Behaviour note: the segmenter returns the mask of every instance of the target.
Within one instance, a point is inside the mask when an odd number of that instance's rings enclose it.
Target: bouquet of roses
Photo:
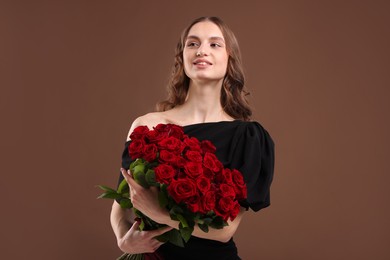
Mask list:
[[[216,147],[208,140],[201,140],[185,135],[182,127],[172,124],[159,124],[151,130],[146,126],[138,126],[130,135],[131,141],[128,148],[129,155],[133,161],[129,168],[135,181],[146,189],[154,185],[159,188],[158,198],[160,206],[166,208],[169,212],[171,219],[179,221],[179,230],[173,229],[164,234],[157,237],[160,241],[166,241],[182,247],[189,240],[196,224],[203,232],[208,232],[209,227],[219,229],[227,225],[228,220],[234,220],[240,211],[239,201],[245,199],[247,195],[247,189],[242,175],[238,170],[225,168],[215,155]],[[136,216],[141,220],[140,230],[153,230],[165,226],[155,222],[133,207],[129,197],[129,188],[124,178],[116,190],[103,186],[99,186],[104,192],[99,198],[117,199],[122,208],[132,208]],[[120,259],[143,259],[143,254],[135,255],[124,254]]]

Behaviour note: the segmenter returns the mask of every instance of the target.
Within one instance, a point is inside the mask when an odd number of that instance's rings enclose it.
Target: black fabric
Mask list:
[[[209,140],[216,146],[217,150],[216,155],[223,164],[225,168],[237,169],[242,173],[247,186],[248,196],[246,201],[241,202],[241,206],[257,211],[270,205],[270,187],[273,179],[274,165],[274,143],[268,132],[256,121],[248,122],[238,120],[233,121],[229,121],[202,123],[184,126],[184,133],[190,136],[198,138],[200,140]],[[205,260],[210,259],[239,259],[233,239],[226,243],[211,240],[192,237],[186,245],[184,249],[176,247],[168,243],[161,246],[159,250],[165,255],[166,259],[201,259]],[[128,169],[131,162],[127,150],[128,146],[131,141],[126,142],[124,151],[122,155],[122,167]],[[119,184],[123,178],[120,173]]]

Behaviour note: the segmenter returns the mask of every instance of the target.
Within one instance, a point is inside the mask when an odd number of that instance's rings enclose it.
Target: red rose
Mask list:
[[[243,177],[240,171],[239,171],[235,169],[234,169],[231,171],[232,175],[232,179],[235,184],[240,187],[245,187],[246,185]]]
[[[236,201],[235,200],[235,204],[233,208],[230,213],[230,217],[231,221],[232,221],[236,218],[240,211],[240,207],[241,208],[239,203]]]
[[[156,145],[154,144],[144,145],[144,151],[143,158],[149,162],[151,162],[155,160],[156,159],[158,150]]]
[[[183,179],[188,178],[187,174],[183,171],[179,171],[177,175],[177,178],[175,179]]]
[[[224,183],[220,185],[219,188],[220,193],[221,197],[229,197],[233,199],[235,198],[236,194],[235,190],[234,189],[234,188],[227,184],[224,184]]]
[[[213,171],[214,172],[218,172],[221,170],[222,164],[215,155],[216,154],[209,153],[207,152],[204,157],[203,163],[205,167]]]
[[[174,124],[159,124],[153,128],[160,133],[164,133],[166,137],[174,137],[181,140],[184,136],[184,132],[182,127]]]
[[[175,153],[180,154],[182,151],[182,146],[184,149],[180,140],[174,137],[167,137],[158,142],[158,145],[160,149],[165,149]]]
[[[149,128],[146,126],[139,126],[137,127],[136,127],[130,135],[130,139],[132,140],[143,139],[149,131]]]
[[[219,209],[224,212],[227,212],[234,208],[235,202],[231,197],[221,197],[218,203]]]
[[[187,162],[184,166],[184,170],[186,174],[190,177],[195,178],[202,174],[203,173],[203,169],[202,164],[193,162],[189,161],[191,162]]]
[[[195,195],[188,198],[185,202],[185,203],[190,211],[194,213],[200,212],[202,204],[201,203],[201,199],[199,195],[200,194],[195,194]]]
[[[215,198],[215,193],[211,191],[210,191],[203,195],[202,200],[202,208],[204,212],[205,213],[210,212],[208,211],[214,210],[215,206],[216,196]]]
[[[230,169],[226,168],[224,169],[218,173],[216,178],[218,183],[222,183],[233,184],[232,173],[232,171]]]
[[[177,160],[177,156],[173,153],[166,150],[161,150],[159,156],[159,161],[160,163],[164,163],[175,164]]]
[[[168,132],[168,136],[171,136],[176,138],[180,140],[183,139],[184,132],[182,127],[177,125],[172,124],[168,124],[168,129],[167,127]]]
[[[238,170],[234,169],[232,171],[232,179],[234,184],[234,188],[237,195],[237,199],[245,199],[247,196],[247,190],[246,185],[244,179],[242,175]]]
[[[170,128],[169,124],[158,124],[154,127],[153,127],[155,130],[161,133],[166,133],[166,135],[169,131],[169,126]]]
[[[154,168],[156,179],[157,182],[162,183],[169,185],[175,175],[175,170],[172,166],[165,164],[161,164]]]
[[[188,178],[184,178],[182,179],[177,179],[179,180],[172,179],[172,180],[167,189],[169,194],[176,202],[177,203],[179,203],[197,194],[197,190],[196,183],[192,180]]]
[[[130,157],[134,160],[143,156],[144,152],[145,141],[142,139],[137,139],[133,141],[132,141],[129,146],[128,149]]]
[[[215,173],[211,170],[209,169],[204,166],[203,167],[203,172],[204,176],[211,180],[213,180],[215,176]]]
[[[202,176],[198,178],[197,177],[196,182],[197,186],[199,190],[202,194],[204,194],[208,191],[210,190],[211,184],[209,179],[203,176]]]
[[[216,150],[216,147],[208,140],[205,140],[201,141],[201,148],[203,152],[204,153],[209,152],[215,154]]]
[[[189,147],[189,149],[193,151],[197,151],[201,152],[201,150],[200,143],[198,139],[194,137],[188,137],[190,138],[186,138],[182,141]]]
[[[167,138],[167,133],[163,132],[160,132],[155,130],[151,130],[147,133],[146,138],[150,143],[156,143],[165,138],[166,136]]]
[[[203,160],[201,153],[198,151],[194,151],[188,150],[185,154],[186,158],[191,161],[193,162],[202,163],[202,158]]]
[[[220,198],[216,206],[215,210],[216,214],[220,216],[226,221],[227,221],[230,216],[230,212],[235,206],[235,202],[232,198],[228,197],[224,197]]]
[[[175,166],[179,168],[183,168],[187,162],[187,160],[180,156],[176,156],[176,160],[174,164]]]

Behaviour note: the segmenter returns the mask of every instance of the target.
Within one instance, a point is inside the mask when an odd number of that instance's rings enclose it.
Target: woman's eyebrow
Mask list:
[[[213,36],[208,38],[211,40],[219,40],[223,42],[224,42],[224,39],[221,37],[217,36]],[[188,37],[187,35],[187,40],[190,39],[194,39],[199,40],[201,39],[197,36],[193,35],[189,35]]]

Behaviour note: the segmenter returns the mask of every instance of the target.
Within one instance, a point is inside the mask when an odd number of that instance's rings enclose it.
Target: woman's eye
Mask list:
[[[186,45],[189,47],[193,47],[199,45],[195,42],[190,42]]]
[[[213,47],[222,47],[222,45],[218,43],[211,43],[210,46]]]

